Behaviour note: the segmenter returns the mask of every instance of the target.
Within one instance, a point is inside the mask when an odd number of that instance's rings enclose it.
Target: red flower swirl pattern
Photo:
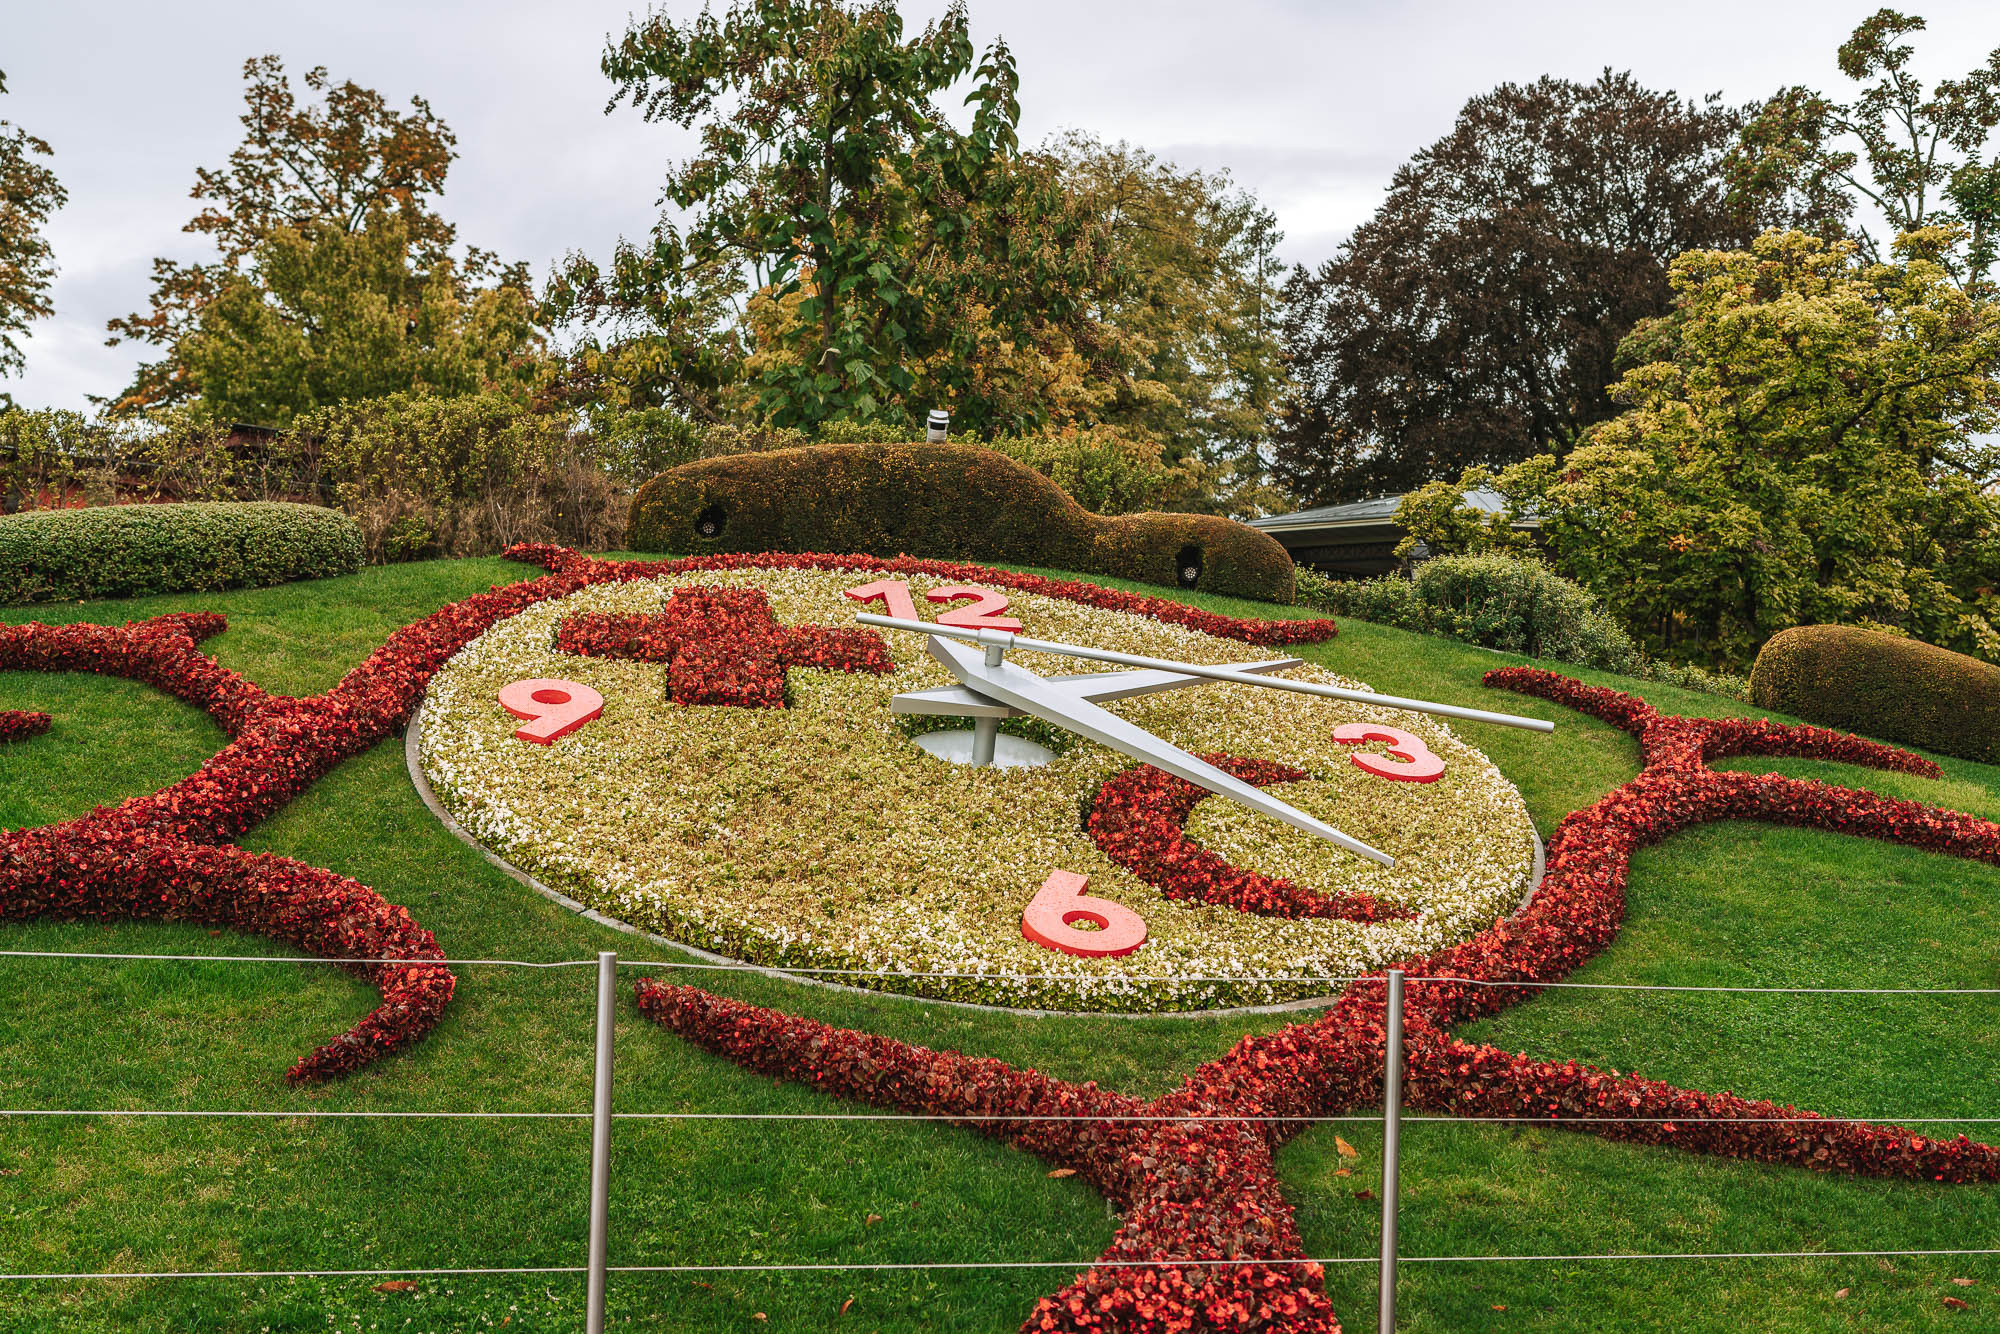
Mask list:
[[[937,1052],[646,979],[637,983],[641,1010],[675,1032],[760,1072],[810,1083],[838,1096],[905,1111],[998,1117],[966,1124],[1085,1175],[1124,1215],[1103,1261],[1036,1305],[1022,1330],[1156,1334],[1235,1331],[1339,1334],[1317,1266],[1308,1262],[1273,1168],[1275,1151],[1306,1126],[1279,1119],[1337,1115],[1378,1104],[1384,1048],[1384,988],[1379,974],[1352,984],[1319,1020],[1240,1040],[1226,1056],[1198,1068],[1176,1092],[1149,1103],[984,1059]],[[1533,668],[1489,672],[1486,684],[1544,697],[1603,719],[1639,737],[1646,764],[1637,778],[1564,820],[1549,843],[1546,876],[1526,907],[1465,943],[1403,964],[1413,976],[1464,980],[1411,984],[1406,1003],[1407,1098],[1413,1109],[1526,1119],[1623,1139],[1826,1171],[1951,1182],[2000,1181],[2000,1149],[1963,1138],[1932,1139],[1901,1128],[1821,1119],[1793,1108],[1522,1056],[1452,1038],[1450,1026],[1532,997],[1537,983],[1558,980],[1609,945],[1621,924],[1630,854],[1700,822],[1747,819],[1850,832],[2000,865],[2000,826],[1975,817],[1825,783],[1709,770],[1709,761],[1736,755],[1801,755],[1935,777],[1936,765],[1906,751],[1816,727],[1664,716],[1638,699]],[[1011,1115],[1091,1115],[1112,1120],[1055,1122],[1004,1119]],[[1178,826],[1157,821],[1155,857],[1178,836]],[[1262,1118],[1258,1120],[1117,1120],[1141,1117]],[[1609,1116],[1655,1117],[1661,1121],[1606,1123]]]
[[[144,682],[210,713],[231,741],[194,774],[157,792],[40,828],[0,832],[0,921],[59,919],[191,921],[264,935],[327,958],[383,961],[341,965],[376,986],[382,1003],[351,1030],[303,1057],[288,1072],[294,1082],[346,1073],[416,1041],[435,1027],[456,986],[436,940],[403,909],[351,879],[286,858],[247,852],[231,844],[337,765],[402,729],[432,678],[450,657],[496,623],[540,602],[598,583],[740,568],[882,569],[1000,585],[1130,611],[1255,644],[1309,642],[1333,635],[1332,621],[1238,621],[1155,598],[950,562],[825,555],[731,556],[657,562],[603,562],[558,547],[513,548],[508,555],[546,567],[551,573],[461,600],[400,629],[330,691],[309,700],[275,696],[214,661],[198,645],[227,627],[220,613],[179,613],[116,626],[31,624],[0,627],[0,670],[92,672]],[[809,667],[841,662],[879,671],[866,639],[844,630],[799,628],[784,637],[782,666]],[[707,655],[711,689],[734,700],[767,697],[769,674],[751,671],[722,644]],[[0,741],[24,739],[48,728],[46,714],[0,713]],[[694,662],[688,689],[701,694],[701,662]]]

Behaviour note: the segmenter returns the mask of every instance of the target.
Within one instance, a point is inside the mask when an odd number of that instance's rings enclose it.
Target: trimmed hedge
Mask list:
[[[1819,724],[1862,733],[1986,763],[2000,763],[2000,667],[1920,641],[1848,626],[1816,625],[1790,628],[1772,637],[1760,651],[1751,673],[1751,698],[1760,707],[1785,712]]]
[[[1264,533],[1220,517],[1183,514],[1093,515],[1037,470],[990,449],[951,444],[815,445],[702,460],[677,467],[648,481],[633,500],[626,545],[635,550],[703,554],[769,551],[861,553],[1042,566],[1287,603],[1294,599],[1293,565],[1282,546]]]
[[[216,502],[210,503],[143,504],[35,511],[0,517],[0,601],[8,604],[269,585],[297,579],[353,573],[362,563],[362,537],[356,522],[338,511],[310,505],[278,502]]]

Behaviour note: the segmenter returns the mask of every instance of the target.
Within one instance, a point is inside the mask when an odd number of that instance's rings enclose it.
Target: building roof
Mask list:
[[[1404,496],[1397,494],[1367,500],[1248,520],[1250,526],[1275,534],[1308,531],[1330,531],[1396,527],[1395,516]],[[1505,498],[1495,491],[1483,488],[1466,492],[1465,507],[1488,513],[1501,513],[1507,508]],[[1525,521],[1524,526],[1533,526],[1532,521]]]

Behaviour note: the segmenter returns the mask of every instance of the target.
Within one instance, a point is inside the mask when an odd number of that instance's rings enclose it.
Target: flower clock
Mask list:
[[[780,968],[852,971],[848,980],[940,999],[1064,1010],[1197,1010],[1323,994],[1323,978],[1359,974],[1316,1019],[1245,1040],[1154,1102],[960,1053],[932,1051],[647,978],[636,985],[640,1010],[673,1032],[754,1070],[885,1108],[951,1116],[1088,1178],[1124,1218],[1103,1260],[1026,1314],[1026,1330],[1338,1331],[1273,1170],[1275,1151],[1311,1119],[1364,1109],[1380,1097],[1385,966],[1433,979],[1408,988],[1406,1098],[1420,1109],[1529,1119],[1668,1146],[1824,1170],[1955,1182],[2000,1180],[2000,1150],[1501,1052],[1453,1038],[1453,1026],[1525,999],[1602,950],[1618,932],[1631,852],[1701,822],[1744,819],[1812,826],[2000,863],[2000,825],[1863,791],[1707,767],[1728,755],[1795,755],[1935,775],[1920,756],[1824,729],[1661,716],[1638,699],[1530,668],[1491,672],[1486,683],[1579,709],[1637,735],[1646,760],[1639,777],[1560,823],[1537,885],[1535,837],[1515,789],[1445,722],[1369,700],[1365,687],[1285,658],[1254,663],[1283,689],[1146,668],[1115,681],[1033,644],[1084,645],[1166,664],[1242,663],[1245,644],[1269,648],[1330,637],[1328,621],[1247,622],[1082,584],[925,560],[785,555],[613,563],[540,546],[513,551],[550,573],[464,600],[406,627],[322,697],[272,697],[200,651],[223,618],[181,614],[126,625],[0,628],[0,668],[117,674],[156,686],[211,712],[232,740],[195,774],[159,792],[56,825],[0,834],[0,915],[191,920],[267,935],[344,963],[380,989],[379,1008],[290,1071],[297,1081],[353,1070],[426,1034],[451,998],[453,980],[437,941],[405,912],[351,879],[231,843],[335,765],[417,720],[424,773],[458,823],[502,855],[604,912],[702,950]],[[912,629],[921,603],[974,643],[955,657]],[[46,717],[0,714],[0,741],[33,737]],[[898,625],[857,626],[862,601]]]

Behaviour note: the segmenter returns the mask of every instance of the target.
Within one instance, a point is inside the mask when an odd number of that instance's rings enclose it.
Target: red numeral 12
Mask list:
[[[905,580],[882,579],[845,591],[845,597],[859,602],[884,601],[889,615],[895,618],[909,620],[920,620],[910,588]]]
[[[1008,598],[990,589],[966,586],[934,588],[925,594],[928,601],[943,602],[974,598],[978,601],[971,607],[955,608],[939,616],[938,623],[957,627],[1017,632],[1023,629],[1023,623],[1015,617],[999,615],[1010,607]]]
[[[930,590],[924,595],[931,602],[948,602],[971,598],[977,600],[973,606],[952,609],[938,616],[938,623],[955,627],[1019,632],[1024,624],[1014,617],[1001,615],[1010,605],[1007,597],[993,590],[968,586],[950,586]],[[892,617],[908,620],[920,620],[909,584],[904,580],[882,579],[846,591],[845,596],[858,602],[883,601]]]

